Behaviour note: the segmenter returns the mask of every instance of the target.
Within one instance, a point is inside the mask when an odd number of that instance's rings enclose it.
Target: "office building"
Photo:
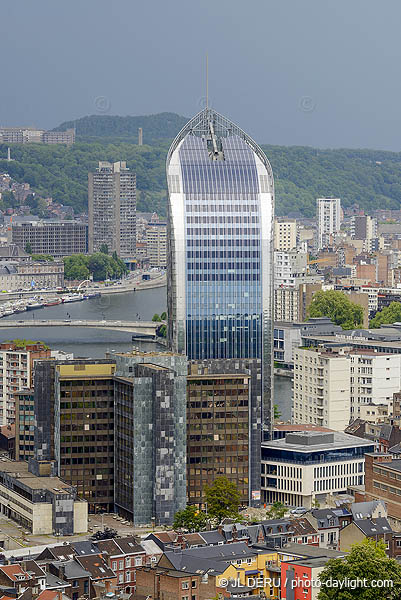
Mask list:
[[[326,427],[338,431],[343,431],[349,425],[351,404],[350,397],[350,361],[346,355],[326,350],[299,348],[294,351],[294,372],[292,418],[293,423],[310,423]]]
[[[364,457],[365,453],[374,451],[374,442],[338,432],[326,432],[306,431],[286,434],[286,438],[262,443],[262,501],[269,505],[275,502],[281,502],[287,505],[312,508],[314,500],[324,502],[328,494],[334,494],[345,493],[349,486],[364,486]]]
[[[281,218],[276,218],[274,225],[274,249],[280,251],[287,252],[292,250],[297,247],[297,223],[295,219]]]
[[[15,521],[34,535],[54,534],[59,535],[69,535],[87,533],[87,524],[88,506],[86,502],[79,498],[75,489],[51,473],[51,469],[46,473],[38,476],[30,472],[28,463],[21,461],[14,461],[5,459],[0,462],[0,514]]]
[[[27,461],[35,456],[34,432],[35,428],[34,423],[35,414],[34,389],[26,389],[14,392],[15,404],[15,459],[18,461]]]
[[[51,357],[51,352],[48,347],[39,342],[22,345],[11,342],[4,342],[0,344],[0,417],[2,425],[15,423],[15,393],[23,389],[28,389],[32,387],[33,379],[34,366],[37,360]]]
[[[115,506],[117,511],[136,525],[155,524],[171,524],[177,511],[185,507],[186,501],[186,386],[187,364],[185,356],[168,352],[134,352],[125,354],[112,353],[116,363],[115,388]]]
[[[317,201],[317,250],[330,245],[331,237],[332,236],[340,231],[341,221],[341,202],[339,198],[318,198]]]
[[[167,227],[166,223],[160,222],[155,222],[153,223],[149,223],[146,228],[146,251],[150,267],[157,267],[165,269],[167,265]]]
[[[80,253],[85,254],[88,252],[88,225],[79,221],[37,220],[31,220],[15,221],[11,223],[9,231],[9,241],[24,250],[29,243],[32,254],[50,255],[56,258]]]
[[[122,258],[134,258],[136,253],[136,176],[127,167],[125,161],[111,163],[102,161],[94,173],[89,173],[88,180],[88,220],[89,224],[88,237],[89,253],[98,252],[103,245],[107,246],[110,254],[115,251]]]
[[[365,454],[365,490],[356,490],[355,495],[357,501],[382,501],[387,506],[388,516],[395,525],[397,532],[401,525],[401,460],[392,454],[386,453],[375,453],[372,449],[372,453]]]
[[[259,405],[260,414],[264,406],[264,420],[269,429],[272,419],[272,367],[273,233],[274,203],[272,170],[265,155],[252,139],[234,124],[211,109],[206,108],[193,118],[176,137],[169,151],[167,160],[168,200],[168,241],[169,245],[168,286],[169,344],[173,350],[187,355],[190,360],[217,359],[261,359],[264,367],[259,390],[252,390],[252,409]]]
[[[201,361],[190,361],[187,382],[187,485],[189,502],[204,506],[204,488],[206,484],[210,486],[217,477],[225,477],[234,483],[243,503],[249,502],[249,489],[253,493],[251,500],[259,500],[260,478],[260,438],[254,436],[254,431],[258,431],[258,421],[261,415],[251,406],[252,388],[257,388],[261,372],[260,361],[241,359],[205,359]]]
[[[73,360],[49,361],[38,362],[36,366],[34,390],[35,400],[35,461],[39,465],[44,461],[55,461],[57,475],[76,488],[79,497],[84,498],[88,503],[89,512],[112,511],[114,504],[114,384],[113,377],[115,369],[114,361],[106,359],[77,359]]]

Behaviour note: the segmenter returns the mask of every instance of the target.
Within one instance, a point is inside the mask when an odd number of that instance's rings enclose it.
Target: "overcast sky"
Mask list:
[[[205,94],[205,54],[209,54],[209,85],[210,105],[234,121],[261,143],[331,147],[366,147],[401,151],[401,4],[399,0],[246,0],[12,0],[2,0],[0,7],[1,76],[0,81],[0,125],[34,125],[50,129],[63,121],[91,114],[140,115],[168,111],[191,117],[203,107]]]

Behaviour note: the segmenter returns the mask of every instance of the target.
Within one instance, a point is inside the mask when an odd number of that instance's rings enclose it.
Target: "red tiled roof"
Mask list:
[[[52,590],[46,589],[42,591],[37,598],[37,600],[54,600],[58,595],[58,591],[56,590]]]
[[[30,576],[23,570],[19,564],[12,564],[10,565],[6,565],[0,566],[0,571],[1,571],[8,577],[13,581],[18,581],[17,575],[23,575],[25,579],[30,579]]]

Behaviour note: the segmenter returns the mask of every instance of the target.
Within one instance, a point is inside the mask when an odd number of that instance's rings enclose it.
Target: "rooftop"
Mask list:
[[[21,481],[26,486],[33,490],[48,490],[52,492],[59,493],[63,492],[71,494],[73,490],[73,488],[57,477],[48,477],[50,476],[37,477],[28,471],[28,463],[23,461],[16,461],[2,457],[0,460],[0,472],[6,473],[17,480]]]
[[[288,435],[283,439],[265,442],[262,442],[262,448],[267,448],[309,453],[313,452],[346,448],[355,447],[371,447],[374,442],[339,432],[333,432],[326,435],[319,432],[307,431]],[[330,435],[332,439],[329,441],[325,436]]]

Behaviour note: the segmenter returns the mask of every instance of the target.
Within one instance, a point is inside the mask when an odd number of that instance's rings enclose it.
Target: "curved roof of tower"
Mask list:
[[[217,138],[226,137],[232,135],[236,135],[243,139],[258,156],[267,169],[271,178],[271,182],[273,182],[273,175],[271,166],[264,152],[254,140],[240,128],[225,117],[210,108],[205,108],[191,119],[178,134],[172,143],[169,150],[167,158],[167,164],[169,163],[171,156],[183,139],[189,134],[206,138],[212,134]]]

